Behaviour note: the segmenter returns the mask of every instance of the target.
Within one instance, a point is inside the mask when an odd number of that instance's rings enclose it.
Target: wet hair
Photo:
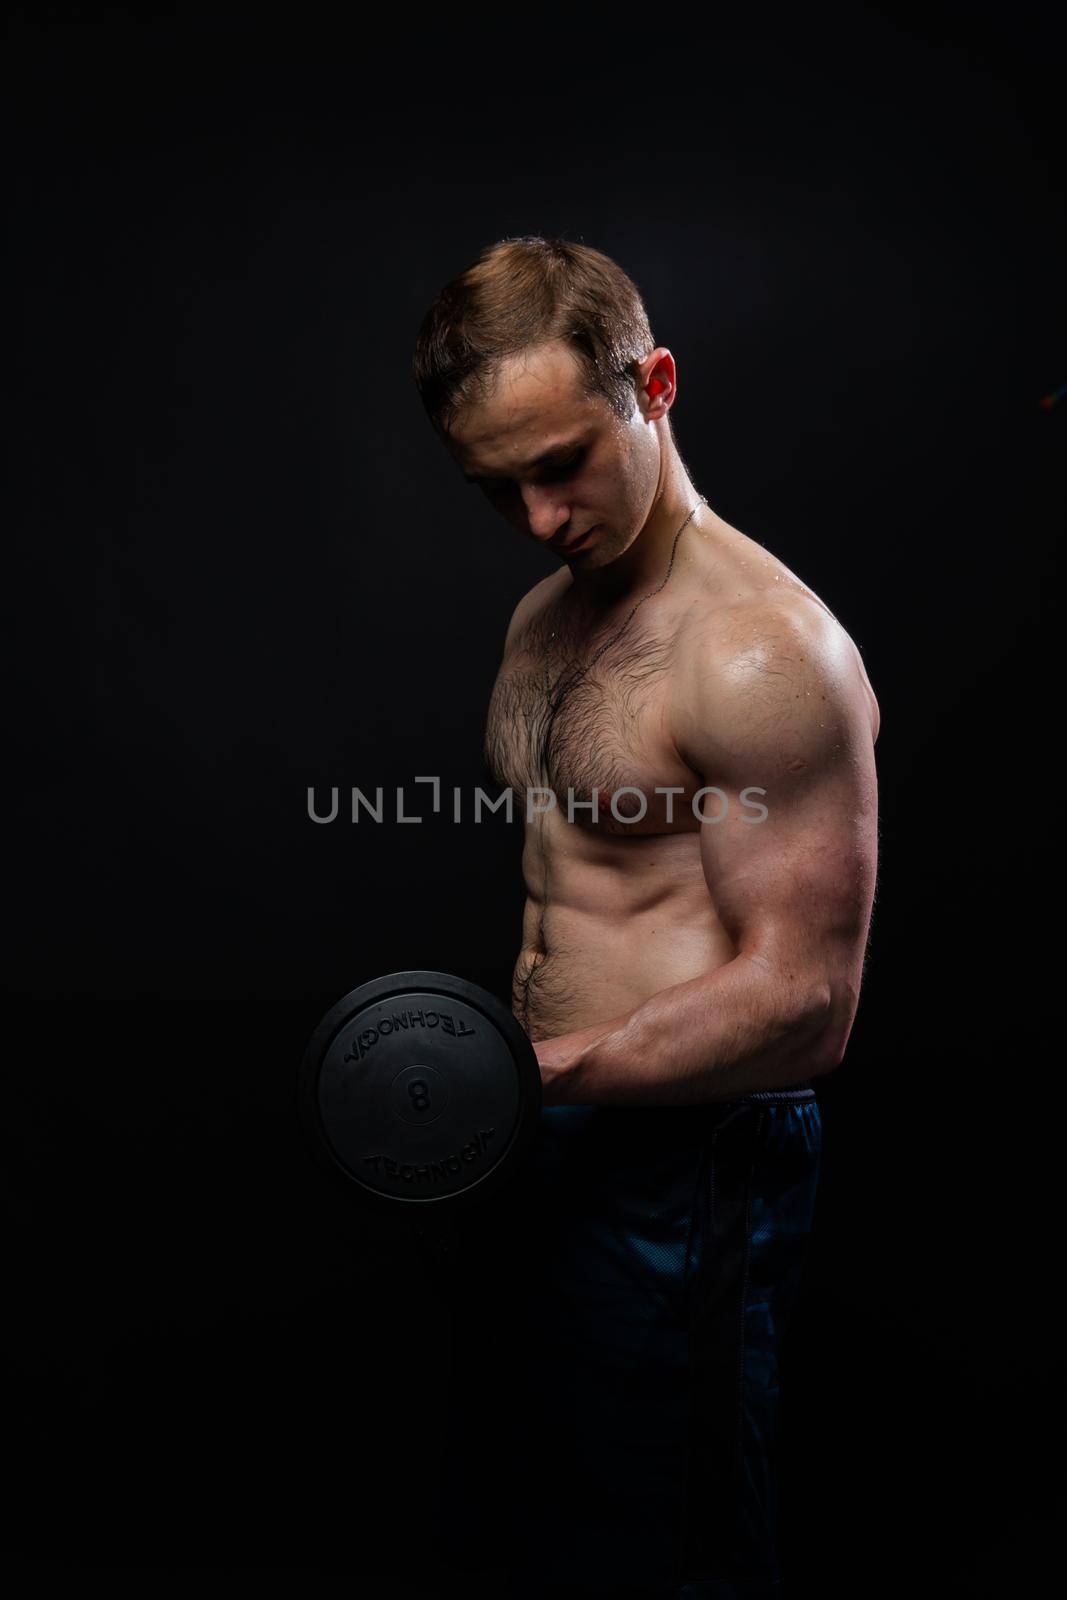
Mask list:
[[[434,428],[446,436],[459,411],[470,401],[488,396],[501,364],[507,357],[550,341],[561,340],[574,352],[587,396],[601,396],[622,421],[632,416],[636,393],[636,364],[655,348],[644,303],[635,284],[615,262],[597,250],[565,239],[526,236],[504,239],[486,248],[474,263],[444,287],[422,320],[413,359],[413,375],[420,396]]]

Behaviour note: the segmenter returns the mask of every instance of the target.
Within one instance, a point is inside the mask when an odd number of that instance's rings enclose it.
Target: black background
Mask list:
[[[292,1568],[315,1593],[391,1571],[393,1593],[438,1593],[426,1518],[444,1462],[448,1315],[408,1244],[340,1214],[307,1160],[293,1117],[295,1063],[319,1013],[356,982],[400,967],[444,967],[505,994],[521,918],[520,824],[313,825],[308,785],[478,784],[484,708],[513,601],[551,568],[460,481],[424,420],[408,369],[419,318],[442,283],[505,234],[558,233],[604,249],[632,274],[679,369],[676,436],[695,483],[719,514],[771,548],[827,601],[860,646],[880,701],[881,865],[866,987],[845,1065],[820,1085],[825,1160],[809,1271],[783,1365],[782,1560],[792,1595],[1045,1592],[1059,1479],[1056,1201],[1062,1121],[1051,942],[1058,920],[1054,770],[1061,643],[1055,577],[1066,408],[1039,405],[1065,379],[1060,134],[1050,37],[1035,11],[960,7],[608,16],[582,37],[576,15],[535,9],[492,24],[462,12],[342,24],[337,13],[24,8],[9,15],[13,513],[7,521],[8,775],[7,1083],[16,1172],[10,1311],[19,1557],[44,1578],[58,1563],[171,1573]]]

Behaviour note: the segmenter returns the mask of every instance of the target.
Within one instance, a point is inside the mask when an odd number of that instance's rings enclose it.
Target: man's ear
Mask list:
[[[668,348],[658,347],[639,364],[640,387],[648,398],[642,408],[647,418],[654,421],[666,416],[674,400],[676,391],[676,375],[674,359]]]

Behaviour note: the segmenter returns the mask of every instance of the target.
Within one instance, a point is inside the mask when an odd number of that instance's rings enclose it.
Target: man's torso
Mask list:
[[[701,866],[698,791],[717,782],[715,772],[697,774],[681,758],[673,735],[677,685],[688,654],[723,616],[758,648],[763,608],[783,604],[818,609],[841,635],[870,704],[872,736],[877,734],[878,710],[858,652],[821,601],[770,553],[716,517],[711,528],[683,544],[664,588],[606,603],[583,600],[565,570],[540,583],[521,603],[490,702],[486,731],[486,761],[498,782],[513,789],[527,816],[523,864],[527,893],[521,950],[514,971],[513,1010],[534,1040],[581,1029],[636,1008],[653,993],[717,968],[736,953],[716,913]],[[760,803],[725,791],[727,807]],[[528,794],[538,788],[552,793],[533,797],[534,816],[526,810]],[[595,788],[600,796],[595,814],[588,804]]]

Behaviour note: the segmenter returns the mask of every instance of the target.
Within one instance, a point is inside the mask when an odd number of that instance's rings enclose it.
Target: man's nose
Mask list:
[[[531,533],[538,539],[546,542],[554,538],[566,524],[570,516],[569,508],[545,489],[532,485],[521,488]]]

